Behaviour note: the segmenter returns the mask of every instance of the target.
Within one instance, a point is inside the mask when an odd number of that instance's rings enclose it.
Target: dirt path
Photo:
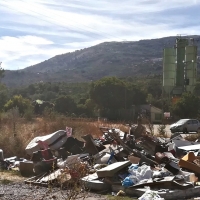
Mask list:
[[[0,184],[0,199],[3,200],[67,200],[67,191],[63,190],[61,190],[58,188],[48,188],[24,184],[23,182],[14,182],[16,183]],[[78,196],[80,197],[76,197],[73,199],[80,200],[84,199],[87,200],[108,200],[105,196],[93,193],[83,193]]]

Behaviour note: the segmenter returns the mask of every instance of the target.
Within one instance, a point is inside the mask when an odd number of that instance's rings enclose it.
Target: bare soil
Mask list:
[[[36,186],[25,184],[22,182],[10,182],[12,183],[8,183],[0,184],[0,199],[3,200],[68,200],[67,195],[67,191],[63,190],[61,190],[58,188],[49,188]],[[80,200],[84,199],[87,200],[104,200],[108,199],[104,196],[99,194],[91,193],[83,193],[76,197],[71,199],[71,200],[75,199]]]

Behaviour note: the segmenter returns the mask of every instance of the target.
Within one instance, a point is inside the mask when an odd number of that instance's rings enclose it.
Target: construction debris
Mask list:
[[[170,139],[162,138],[153,136],[147,132],[145,127],[140,122],[137,126],[131,126],[129,134],[118,129],[112,129],[105,127],[101,127],[102,134],[101,138],[94,138],[89,134],[82,137],[84,141],[80,141],[73,137],[72,128],[68,127],[64,130],[60,130],[54,133],[41,137],[34,138],[26,147],[26,153],[30,156],[30,160],[22,159],[15,157],[4,159],[2,150],[0,150],[0,169],[10,169],[18,167],[23,176],[31,176],[24,182],[35,185],[46,186],[50,184],[55,187],[60,186],[64,189],[69,185],[77,183],[80,185],[84,185],[84,189],[88,189],[96,191],[111,191],[118,196],[129,195],[136,196],[140,199],[162,199],[169,200],[171,199],[197,197],[200,195],[200,182],[198,182],[200,175],[200,166],[199,147],[200,143],[186,141],[181,136]]]

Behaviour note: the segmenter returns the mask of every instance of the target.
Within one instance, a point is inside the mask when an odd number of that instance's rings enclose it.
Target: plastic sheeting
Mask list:
[[[128,170],[128,172],[131,174],[123,180],[122,184],[124,187],[128,187],[139,183],[141,181],[152,178],[152,175],[153,173],[150,167],[151,166],[143,165],[139,167],[137,166],[139,165],[131,165]]]
[[[142,195],[142,196],[137,199],[140,200],[164,200],[164,198],[162,198],[157,194],[158,193],[149,189]]]

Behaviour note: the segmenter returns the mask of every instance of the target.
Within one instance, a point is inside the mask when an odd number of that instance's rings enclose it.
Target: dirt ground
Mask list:
[[[67,191],[63,190],[61,190],[58,188],[48,188],[36,186],[35,186],[24,184],[22,180],[21,182],[15,182],[3,184],[0,184],[0,200],[69,200],[67,197]],[[78,196],[74,198],[70,199],[71,200],[137,200],[134,198],[126,197],[122,197],[112,196],[111,193],[105,194],[100,194],[89,192],[85,192],[87,193],[82,193]]]
[[[69,191],[54,187],[47,187],[49,188],[44,187],[36,186],[29,184],[25,184],[24,181],[27,178],[22,177],[19,172],[15,171],[1,171],[0,174],[0,200],[68,200],[67,198],[67,194],[72,193],[73,190]],[[72,198],[71,200],[75,199],[78,200],[83,200],[81,199],[90,200],[112,200],[112,198],[111,193],[105,194],[104,195],[90,192],[81,192],[78,197]],[[129,200],[128,196],[127,198],[123,200]]]
[[[5,200],[56,200],[54,199],[61,200],[67,200],[67,191],[63,190],[62,191],[57,188],[48,188],[36,186],[33,186],[25,184],[22,182],[15,183],[17,182],[13,183],[3,184],[0,185],[0,199]],[[82,200],[80,199],[91,200],[105,200],[108,199],[99,194],[92,193],[88,193],[84,194],[84,193],[73,199]]]

